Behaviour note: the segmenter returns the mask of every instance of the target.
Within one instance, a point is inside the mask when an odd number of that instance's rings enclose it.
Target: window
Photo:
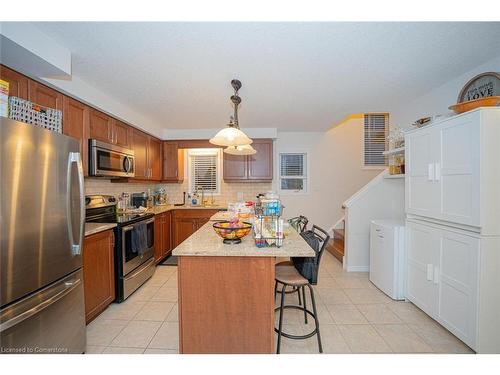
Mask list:
[[[388,114],[364,114],[364,167],[386,167],[386,159],[383,153],[386,148],[386,140],[388,125]]]
[[[280,191],[283,193],[289,192],[290,193],[303,193],[307,192],[307,153],[280,153],[279,158],[280,168],[279,166],[280,176],[279,180],[280,186]]]
[[[189,191],[194,192],[198,188],[202,189],[206,192],[212,192],[216,194],[220,193],[220,149],[192,149],[188,151],[188,159]]]

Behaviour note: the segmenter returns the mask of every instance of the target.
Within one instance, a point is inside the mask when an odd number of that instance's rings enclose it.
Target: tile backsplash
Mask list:
[[[97,178],[85,178],[85,191],[87,195],[94,194],[105,194],[118,196],[123,192],[147,192],[150,188],[152,192],[161,187],[165,188],[168,196],[168,200],[170,204],[182,202],[183,192],[188,192],[189,189],[187,180],[179,184],[158,184],[132,183],[113,183],[109,180]],[[221,194],[214,196],[215,203],[224,205],[230,202],[234,202],[240,200],[254,200],[256,195],[259,193],[273,190],[273,185],[271,182],[261,183],[226,183],[222,180],[221,187]]]

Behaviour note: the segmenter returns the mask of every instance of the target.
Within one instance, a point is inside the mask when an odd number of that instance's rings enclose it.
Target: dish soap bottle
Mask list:
[[[197,191],[196,193],[195,191],[191,196],[191,205],[194,206],[198,205],[198,199],[199,201],[198,195]]]

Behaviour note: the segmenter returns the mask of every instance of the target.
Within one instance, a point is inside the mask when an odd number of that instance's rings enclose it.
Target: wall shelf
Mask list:
[[[383,155],[390,156],[388,155],[393,155],[403,153],[405,152],[405,146],[393,149],[386,151],[383,152]]]

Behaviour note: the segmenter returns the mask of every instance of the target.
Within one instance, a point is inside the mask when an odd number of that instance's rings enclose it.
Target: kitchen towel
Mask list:
[[[131,249],[132,252],[141,255],[147,250],[147,225],[144,223],[141,223],[134,225],[134,228],[131,233],[131,240],[132,244]]]

